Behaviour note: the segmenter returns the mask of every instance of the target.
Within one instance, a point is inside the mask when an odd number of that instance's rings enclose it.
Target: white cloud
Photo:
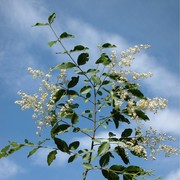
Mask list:
[[[179,126],[180,128],[180,114],[178,110],[172,109],[166,109],[161,111],[160,112],[159,110],[157,114],[152,114],[152,112],[149,116],[151,120],[145,125],[150,125],[156,129],[162,131],[163,131],[176,135],[180,135]]]
[[[11,178],[15,176],[20,173],[24,172],[24,170],[18,165],[13,161],[6,158],[7,159],[1,159],[0,162],[0,179],[3,180],[7,180],[5,179]]]
[[[170,72],[165,68],[167,67],[162,67],[160,63],[161,61],[162,60],[158,60],[154,57],[150,56],[145,53],[141,53],[139,54],[138,54],[134,64],[133,67],[136,71],[145,72],[151,72],[153,73],[153,77],[150,78],[145,80],[144,82],[145,84],[148,88],[149,92],[153,92],[153,94],[159,95],[167,97],[174,97],[179,98],[180,96],[180,86],[179,81],[177,76],[171,72]]]
[[[170,173],[165,179],[166,180],[179,180],[180,178],[180,169],[177,169],[177,170]]]

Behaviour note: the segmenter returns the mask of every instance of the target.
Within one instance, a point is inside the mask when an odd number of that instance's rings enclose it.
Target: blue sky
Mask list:
[[[174,136],[178,139],[174,146],[179,147],[180,108],[179,105],[180,92],[179,55],[179,0],[169,0],[114,0],[110,1],[106,0],[93,1],[87,0],[78,0],[74,1],[70,0],[63,1],[63,0],[46,1],[40,0],[1,0],[0,13],[1,20],[0,27],[0,106],[1,117],[0,120],[1,124],[0,129],[0,147],[6,145],[7,140],[12,140],[21,142],[26,138],[35,142],[39,140],[35,134],[36,130],[36,126],[34,122],[31,118],[31,111],[21,111],[14,101],[18,99],[17,91],[20,89],[29,92],[35,91],[37,85],[27,73],[28,66],[46,71],[51,67],[62,61],[62,57],[56,55],[55,53],[59,50],[57,45],[53,48],[49,48],[47,44],[50,40],[55,40],[49,29],[45,28],[32,28],[31,26],[37,22],[44,22],[52,12],[56,12],[57,16],[55,27],[60,32],[66,31],[75,35],[76,38],[67,42],[67,48],[77,43],[89,46],[93,51],[94,57],[98,54],[94,48],[99,44],[106,42],[111,42],[117,44],[120,51],[136,44],[146,43],[150,44],[152,48],[138,55],[136,64],[133,68],[140,71],[150,71],[154,73],[154,77],[144,82],[146,92],[151,97],[159,96],[168,99],[169,105],[167,109],[158,113],[156,116],[150,115],[151,119],[150,123],[155,129],[162,130]],[[60,179],[68,180],[73,179],[81,179],[81,175],[82,169],[79,162],[68,165],[66,164],[67,157],[63,155],[59,155],[56,162],[50,167],[46,166],[45,151],[41,151],[36,155],[28,160],[26,157],[28,150],[23,150],[8,158],[0,160],[0,180],[49,179],[55,180]],[[156,169],[156,175],[162,175],[164,180],[175,180],[180,179],[179,158],[175,156],[163,159],[161,155],[159,160],[143,162],[145,168]],[[96,172],[90,174],[88,180],[93,179],[102,179],[101,175]]]

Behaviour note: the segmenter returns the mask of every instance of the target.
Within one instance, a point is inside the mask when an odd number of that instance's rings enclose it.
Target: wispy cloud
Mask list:
[[[176,135],[180,135],[179,126],[180,128],[180,123],[179,119],[180,115],[179,111],[175,109],[166,109],[161,111],[160,112],[159,110],[157,114],[149,114],[150,119],[151,119],[149,123],[148,121],[146,125],[151,125],[155,129],[169,133]]]
[[[180,169],[176,169],[178,170],[175,170],[171,172],[170,173],[165,179],[166,180],[179,180],[180,178]]]
[[[5,158],[7,159],[1,159],[0,162],[0,179],[3,180],[8,180],[8,179],[13,177],[21,173],[25,172],[23,168],[18,165],[13,161],[12,160]]]

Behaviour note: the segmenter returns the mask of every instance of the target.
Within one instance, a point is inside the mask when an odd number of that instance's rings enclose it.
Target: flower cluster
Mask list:
[[[17,93],[21,96],[21,100],[16,101],[15,103],[21,106],[22,111],[23,110],[32,108],[34,112],[32,116],[33,119],[38,119],[36,122],[38,130],[36,133],[39,135],[41,134],[42,128],[47,126],[50,125],[52,118],[52,111],[55,107],[54,106],[55,102],[54,101],[54,94],[62,87],[58,84],[54,83],[50,81],[51,76],[50,72],[47,74],[46,74],[39,70],[33,70],[32,68],[28,68],[28,71],[32,74],[33,78],[37,78],[38,77],[42,79],[41,84],[37,93],[30,95],[20,91]],[[63,73],[58,76],[64,77],[65,76],[65,72],[61,72]]]
[[[149,110],[155,113],[156,113],[158,109],[163,109],[167,107],[168,101],[165,99],[156,97],[152,99],[148,98],[144,99],[141,99],[139,100],[136,105],[137,105],[138,108],[142,110]]]
[[[145,45],[140,44],[142,45],[137,46],[139,45],[135,45],[135,46],[130,48],[125,51],[122,51],[121,54],[121,58],[118,65],[122,68],[123,67],[127,67],[131,66],[131,65],[133,62],[134,58],[134,54],[138,53],[138,51],[139,53],[141,49],[145,49],[150,48],[150,45],[145,44]]]

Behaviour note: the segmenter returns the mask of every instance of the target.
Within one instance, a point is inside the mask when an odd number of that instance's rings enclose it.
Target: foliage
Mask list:
[[[100,170],[105,178],[109,180],[118,180],[121,176],[125,180],[133,180],[140,176],[150,175],[150,171],[145,170],[137,165],[131,165],[129,155],[147,159],[149,156],[146,150],[151,149],[150,155],[154,160],[156,152],[162,150],[169,156],[170,154],[179,153],[179,151],[169,146],[160,144],[162,141],[175,140],[171,137],[166,136],[166,134],[158,133],[150,127],[146,132],[141,126],[143,122],[149,121],[149,117],[145,114],[149,111],[156,113],[158,109],[164,109],[167,105],[167,100],[162,98],[155,98],[151,99],[147,97],[141,91],[139,83],[139,79],[151,77],[153,73],[140,73],[131,71],[130,67],[134,60],[134,55],[142,50],[151,47],[148,45],[141,45],[130,48],[125,51],[121,52],[119,60],[115,50],[109,56],[109,48],[116,48],[115,45],[108,43],[98,46],[101,54],[95,62],[90,62],[91,56],[88,52],[89,48],[82,45],[77,45],[71,50],[67,50],[64,45],[63,40],[75,37],[67,32],[64,32],[58,36],[52,26],[56,16],[55,12],[49,16],[47,23],[37,23],[33,26],[49,26],[57,39],[48,43],[50,47],[58,43],[62,46],[64,53],[68,56],[70,61],[63,62],[51,68],[47,74],[39,70],[27,69],[34,77],[43,79],[38,93],[30,95],[20,91],[18,92],[22,99],[16,102],[23,110],[31,108],[34,110],[33,118],[37,118],[36,124],[38,129],[37,134],[40,136],[45,127],[50,128],[50,138],[35,144],[27,140],[22,144],[11,142],[0,151],[0,158],[8,156],[20,149],[28,146],[33,148],[28,155],[29,157],[36,153],[40,148],[46,148],[51,149],[47,157],[47,164],[51,165],[59,151],[69,155],[68,163],[71,163],[78,158],[82,158],[82,166],[84,167],[83,178],[85,180],[89,171],[94,170]],[[62,135],[68,133],[73,136],[78,133],[89,138],[90,145],[90,149],[82,149],[81,143],[78,139],[72,142]],[[104,128],[109,129],[108,137],[97,137],[98,133],[103,131]],[[53,83],[52,74],[54,71],[58,72],[57,80]],[[45,146],[44,143],[51,140],[54,144],[54,147]],[[122,161],[116,160],[117,164],[111,163],[113,159],[118,159],[119,157]],[[118,130],[111,132],[112,125]],[[77,60],[72,56],[78,52]],[[121,128],[122,123],[126,125],[126,129]],[[88,68],[87,63],[91,63],[92,68]],[[136,127],[131,124],[136,122]]]

